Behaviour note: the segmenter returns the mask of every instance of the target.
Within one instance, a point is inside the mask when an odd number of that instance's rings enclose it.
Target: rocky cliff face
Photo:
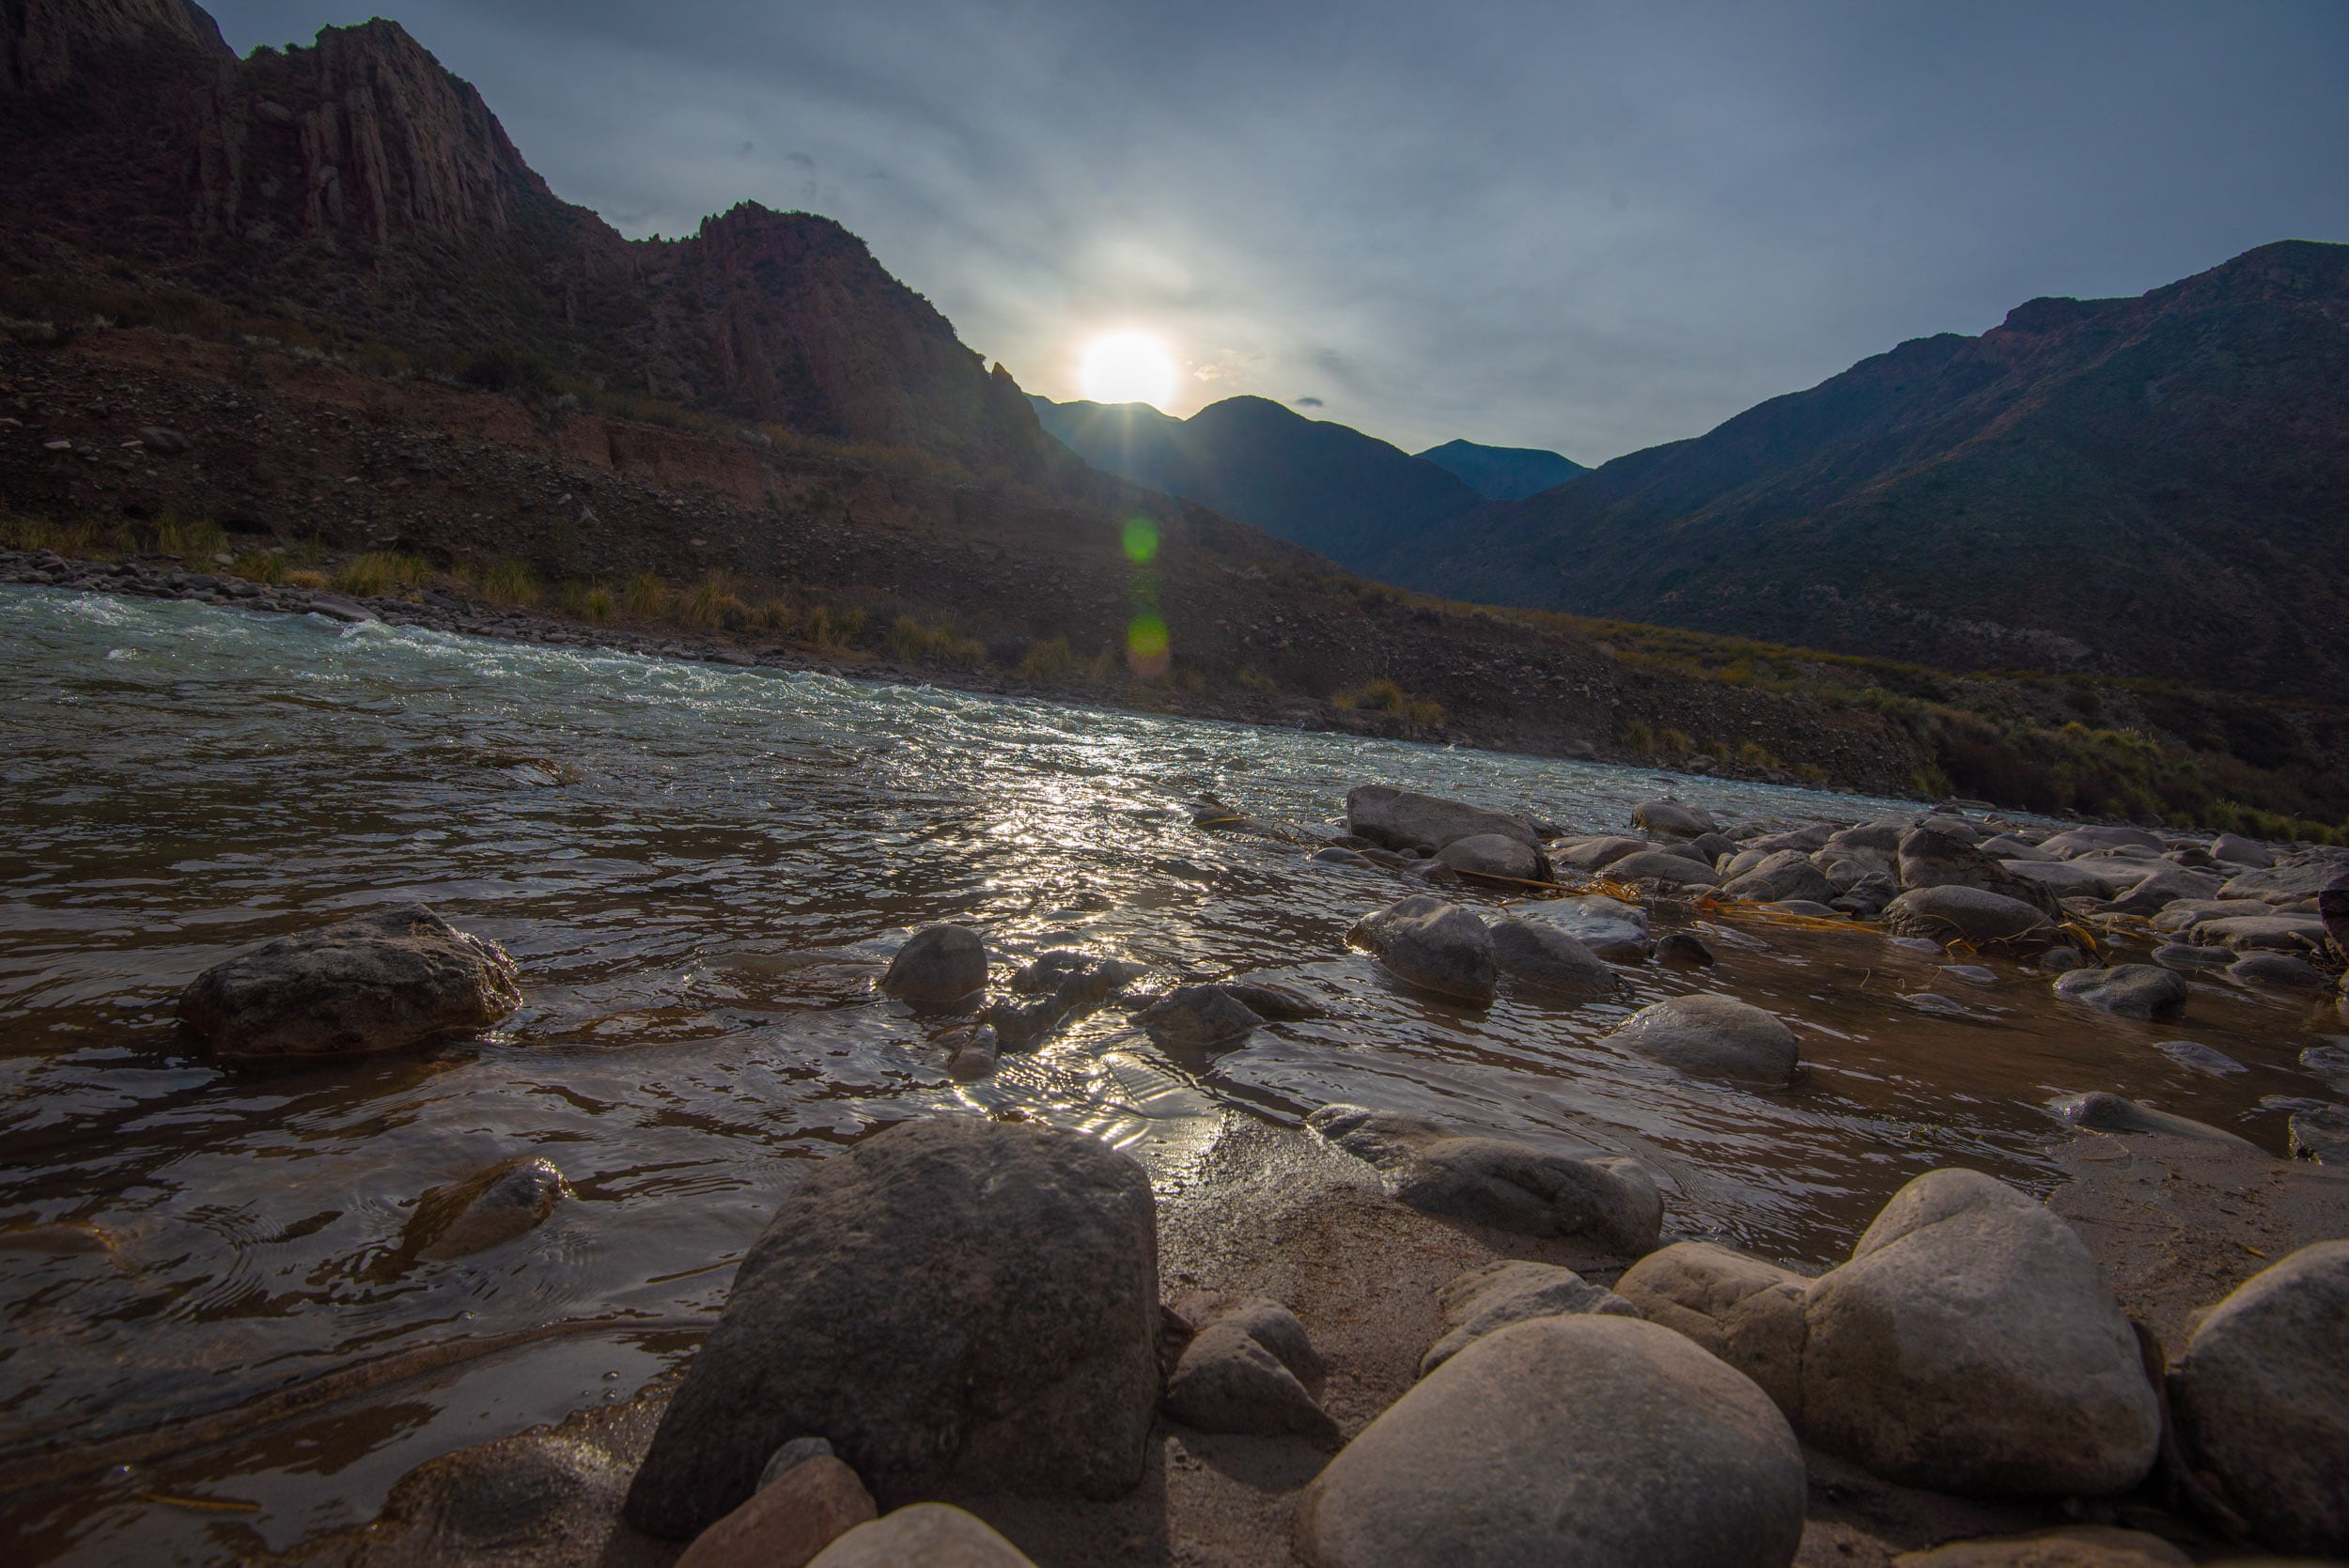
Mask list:
[[[923,449],[976,472],[1035,477],[1050,463],[1045,437],[1007,373],[990,373],[935,309],[887,274],[861,241],[826,219],[741,205],[683,241],[629,241],[591,212],[560,201],[523,160],[484,101],[392,21],[322,30],[314,45],[234,57],[208,15],[185,0],[0,0],[0,123],[11,146],[0,174],[0,262],[24,281],[0,307],[30,315],[101,287],[115,295],[192,290],[243,314],[286,318],[327,344],[384,344],[453,370],[490,358],[550,385],[638,395],[841,442]]]

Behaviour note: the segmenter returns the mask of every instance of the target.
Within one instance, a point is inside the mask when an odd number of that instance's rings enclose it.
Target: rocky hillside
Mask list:
[[[2278,242],[2139,299],[2032,301],[1979,338],[1950,334],[1909,342],[1809,390],[1766,402],[1700,438],[1622,457],[1562,489],[1486,509],[1387,563],[1393,580],[1456,597],[1601,614],[1953,666],[2083,669],[2330,700],[2349,676],[2349,245]]]
[[[1453,520],[1479,504],[1479,490],[1445,469],[1336,422],[1310,420],[1279,403],[1250,396],[1218,401],[1183,421],[1143,404],[1107,405],[1032,399],[1046,428],[1097,469],[1193,501],[1375,576],[1398,551],[1441,552]]]
[[[259,322],[331,351],[391,354],[486,383],[605,400],[640,396],[848,442],[918,448],[978,472],[1034,476],[1054,458],[1008,373],[988,370],[937,311],[881,270],[862,241],[827,219],[741,205],[684,240],[628,241],[590,211],[560,201],[527,165],[480,97],[391,21],[322,30],[314,46],[234,56],[210,17],[186,0],[10,0],[0,42],[0,310],[29,318],[92,314],[176,324]]]
[[[1557,453],[1542,449],[1488,446],[1464,440],[1455,440],[1417,455],[1458,477],[1488,500],[1519,500],[1537,494],[1589,472],[1588,468]]]

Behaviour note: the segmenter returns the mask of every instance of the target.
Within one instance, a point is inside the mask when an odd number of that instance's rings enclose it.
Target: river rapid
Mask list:
[[[1699,917],[1722,963],[1703,975],[1638,965],[1621,1003],[1454,1008],[1399,991],[1344,939],[1354,920],[1422,885],[1310,862],[1302,847],[1191,826],[1199,796],[1333,831],[1349,785],[1381,782],[1550,818],[1571,832],[1625,828],[1634,804],[1668,790],[1730,819],[1868,819],[1914,805],[1597,766],[263,615],[194,604],[8,587],[0,608],[0,1468],[66,1443],[86,1447],[448,1340],[574,1323],[573,1332],[257,1432],[0,1497],[0,1528],[37,1561],[215,1561],[371,1517],[393,1479],[427,1457],[627,1394],[689,1352],[677,1322],[710,1312],[775,1202],[811,1161],[887,1123],[941,1110],[1023,1110],[1129,1146],[1171,1197],[1226,1116],[1294,1121],[1333,1100],[1416,1110],[1565,1150],[1637,1154],[1667,1186],[1667,1236],[1712,1238],[1812,1268],[1834,1262],[1897,1186],[1931,1166],[1965,1163],[2044,1190],[2051,1095],[2109,1088],[2283,1148],[2284,1102],[2318,1090],[2295,1060],[2327,1027],[2310,1005],[2199,982],[2183,1022],[2139,1025],[2058,1003],[2042,978],[1992,959],[1998,984],[1970,987],[1882,934],[1741,914]],[[522,969],[527,1004],[490,1037],[421,1054],[272,1073],[223,1071],[179,1038],[173,1001],[199,970],[250,942],[372,908],[418,901],[508,948]],[[1263,1029],[1222,1056],[1172,1061],[1109,1008],[969,1085],[951,1079],[938,1028],[877,997],[872,982],[907,930],[948,919],[986,931],[999,963],[1063,944],[1146,962],[1159,982],[1252,973],[1308,990],[1331,1016]],[[1601,1039],[1637,1005],[1703,987],[1778,1010],[1800,1034],[1808,1077],[1783,1092],[1693,1082]],[[577,1194],[526,1237],[456,1262],[424,1263],[401,1240],[420,1193],[525,1152],[553,1159]],[[2155,1048],[2183,1038],[2217,1048],[2242,1070],[2213,1074]],[[1962,1005],[1942,1017],[1904,999],[1931,990]]]

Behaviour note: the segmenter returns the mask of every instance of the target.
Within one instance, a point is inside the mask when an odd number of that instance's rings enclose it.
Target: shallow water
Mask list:
[[[1606,830],[1663,787],[1731,817],[1872,817],[1896,803],[1592,766],[259,615],[10,587],[0,596],[0,1461],[52,1442],[91,1442],[429,1343],[575,1320],[603,1327],[198,1453],[0,1500],[33,1560],[211,1560],[369,1517],[396,1475],[430,1455],[626,1392],[681,1352],[668,1322],[708,1310],[800,1164],[883,1124],[938,1109],[1022,1109],[1131,1146],[1169,1192],[1231,1107],[1290,1121],[1333,1099],[1418,1110],[1568,1148],[1638,1153],[1668,1184],[1668,1229],[1813,1265],[1833,1261],[1898,1184],[1952,1161],[2043,1186],[2049,1095],[2109,1087],[2282,1147],[2282,1097],[2324,1093],[2295,1060],[2327,1027],[2314,1009],[2201,982],[2183,1023],[2140,1026],[2066,1007],[2012,965],[1986,989],[1938,976],[1939,955],[1753,915],[1707,920],[1722,966],[1702,978],[1642,967],[1622,1005],[1448,1007],[1399,993],[1343,940],[1350,922],[1416,886],[1307,863],[1302,848],[1190,826],[1202,790],[1266,816],[1330,823],[1350,784],[1383,781]],[[238,947],[330,917],[419,899],[509,948],[524,970],[528,1004],[490,1038],[426,1054],[281,1074],[224,1073],[177,1039],[171,1002],[194,973]],[[1267,1029],[1221,1057],[1172,1061],[1107,1011],[973,1086],[952,1081],[933,1029],[874,996],[870,983],[906,929],[947,918],[982,926],[1003,959],[1065,943],[1147,961],[1166,979],[1260,971],[1314,991],[1333,1017]],[[1785,1013],[1802,1033],[1808,1080],[1782,1093],[1702,1085],[1611,1049],[1600,1036],[1632,1006],[1697,987],[1727,990]],[[398,1244],[419,1193],[521,1151],[552,1157],[578,1193],[530,1236],[457,1263],[418,1264]],[[2182,1037],[2219,1048],[2247,1070],[2209,1077],[2153,1048]],[[1937,1018],[1902,999],[1931,989],[1967,1009]]]

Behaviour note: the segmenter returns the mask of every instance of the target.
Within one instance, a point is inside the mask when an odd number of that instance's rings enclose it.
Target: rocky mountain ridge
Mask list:
[[[1456,475],[1487,500],[1522,500],[1589,473],[1589,467],[1545,449],[1491,446],[1456,439],[1416,455]]]

